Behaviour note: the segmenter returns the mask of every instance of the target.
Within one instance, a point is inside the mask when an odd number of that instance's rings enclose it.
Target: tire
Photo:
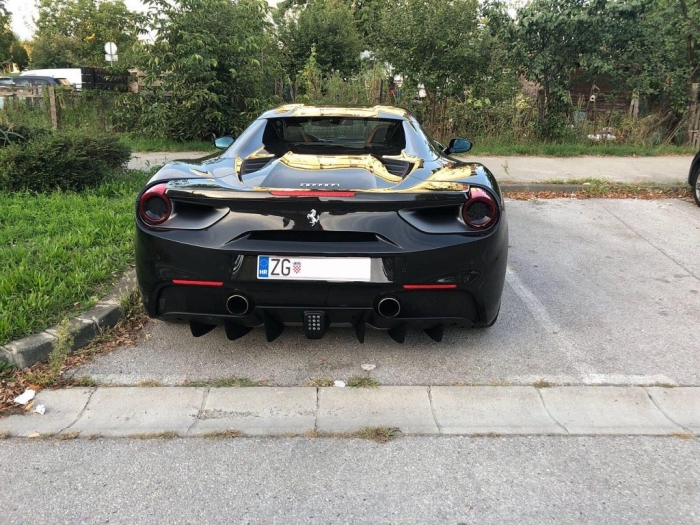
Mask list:
[[[691,186],[693,194],[694,199],[697,205],[700,206],[700,164],[695,170],[695,171],[691,178]]]

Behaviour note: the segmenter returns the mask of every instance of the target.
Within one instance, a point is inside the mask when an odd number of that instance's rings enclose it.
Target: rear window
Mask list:
[[[389,154],[399,154],[405,147],[405,137],[402,120],[394,119],[380,119],[349,117],[296,117],[269,119],[262,139],[267,150],[281,155],[289,151],[301,153],[349,154],[356,153]]]

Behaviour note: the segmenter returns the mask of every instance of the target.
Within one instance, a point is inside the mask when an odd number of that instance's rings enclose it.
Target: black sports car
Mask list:
[[[403,342],[408,324],[421,327],[435,341],[441,340],[444,326],[487,327],[497,321],[507,262],[508,232],[504,203],[496,179],[483,165],[450,157],[471,148],[469,140],[454,138],[446,148],[429,138],[412,115],[394,107],[337,108],[288,105],[262,114],[235,141],[230,137],[217,138],[216,145],[226,152],[194,162],[171,162],[158,171],[139,194],[136,209],[136,266],[141,293],[148,315],[171,321],[189,321],[193,336],[200,336],[221,324],[232,341],[262,324],[270,342],[288,325],[302,325],[308,338],[321,338],[329,325],[351,325],[362,342],[367,324],[387,331],[394,340]]]
[[[692,188],[694,199],[697,205],[700,206],[700,151],[695,156],[691,163],[691,169],[690,167],[688,182]]]

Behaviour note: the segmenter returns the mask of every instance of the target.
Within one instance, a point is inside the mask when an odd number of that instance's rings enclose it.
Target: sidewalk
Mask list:
[[[367,427],[398,427],[404,434],[487,435],[658,435],[688,437],[700,434],[700,387],[598,387],[466,386],[388,386],[373,389],[294,387],[208,388],[182,387],[102,387],[41,391],[35,401],[46,406],[46,413],[13,416],[0,420],[0,433],[15,437],[62,435],[85,437],[156,437],[165,433],[186,437],[206,436],[233,430],[249,436],[281,436],[315,433],[319,435],[348,434]]]
[[[482,156],[476,154],[462,156],[464,160],[483,163],[496,177],[500,183],[539,183],[557,180],[566,182],[571,179],[599,178],[622,183],[686,184],[692,156],[626,157],[604,157],[590,156],[566,158],[513,156],[499,157]],[[145,170],[172,160],[199,158],[209,154],[204,152],[134,152],[128,168]]]
[[[624,183],[687,184],[689,169],[693,156],[625,157],[599,157],[591,156],[563,158],[513,156],[509,157],[492,157],[475,155],[464,156],[465,160],[481,162],[492,171],[500,183],[539,183],[553,180],[566,181],[573,179],[595,178]]]

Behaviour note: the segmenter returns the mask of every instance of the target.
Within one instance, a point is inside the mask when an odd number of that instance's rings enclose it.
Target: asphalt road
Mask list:
[[[77,375],[91,374],[97,381],[133,384],[150,378],[173,386],[189,380],[235,376],[268,381],[272,385],[303,385],[313,378],[345,379],[361,373],[364,362],[377,365],[370,374],[383,385],[526,384],[541,380],[559,384],[700,384],[700,210],[693,203],[677,200],[557,200],[507,201],[510,225],[509,265],[500,318],[494,327],[484,330],[447,330],[443,343],[434,343],[420,331],[410,332],[404,345],[394,343],[385,333],[370,330],[363,345],[357,342],[351,329],[332,329],[320,342],[305,339],[300,329],[288,328],[280,338],[269,344],[260,329],[235,342],[228,341],[220,328],[199,339],[192,338],[187,326],[152,322],[137,346],[120,349],[76,370]]]
[[[3,524],[110,523],[416,523],[621,524],[700,524],[700,441],[671,438],[435,438],[402,438],[385,445],[354,439],[247,439],[213,440],[191,439],[159,440],[31,441],[12,439],[0,442],[0,520]]]

